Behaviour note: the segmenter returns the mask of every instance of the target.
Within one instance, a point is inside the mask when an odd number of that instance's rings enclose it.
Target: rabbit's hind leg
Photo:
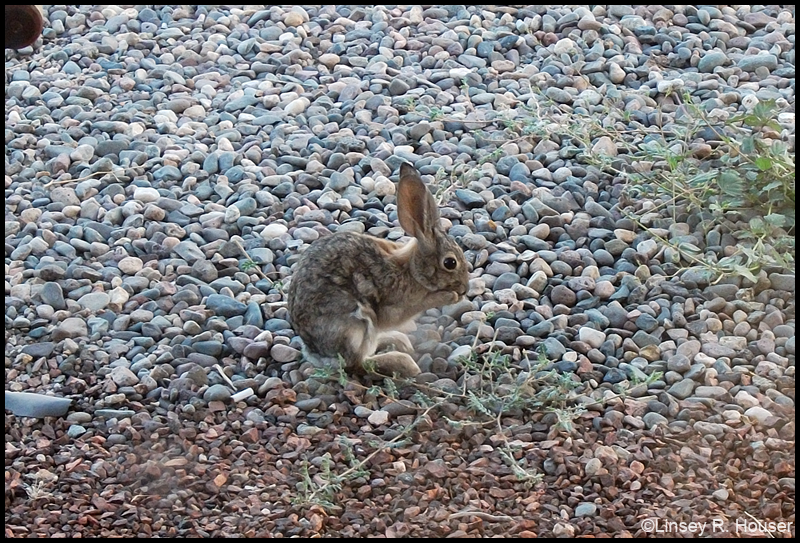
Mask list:
[[[396,374],[402,377],[413,377],[419,374],[421,370],[413,359],[409,354],[395,351],[380,353],[373,356],[369,357],[369,361],[375,363],[375,371],[381,375],[392,376]]]
[[[348,367],[369,367],[381,375],[391,376],[397,374],[403,377],[412,377],[420,373],[419,368],[412,357],[405,352],[398,352],[399,348],[413,353],[413,348],[407,336],[401,332],[395,331],[390,331],[379,333],[375,325],[377,315],[368,307],[359,303],[357,309],[340,321],[334,321],[339,328],[338,352],[345,360]],[[375,352],[381,344],[385,346],[394,345],[394,350],[377,354]]]
[[[395,351],[400,351],[406,353],[413,353],[414,351],[413,347],[407,335],[399,331],[387,331],[379,333],[377,340],[377,350],[379,351],[387,349]]]
[[[326,324],[330,328],[337,328],[338,344],[340,354],[350,363],[359,363],[375,352],[378,346],[378,332],[375,326],[375,315],[372,310],[359,303],[356,309],[340,320],[334,319]]]

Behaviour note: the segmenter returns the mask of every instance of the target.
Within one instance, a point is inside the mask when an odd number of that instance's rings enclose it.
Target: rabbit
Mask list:
[[[341,357],[347,370],[366,372],[364,364],[368,358],[379,375],[413,377],[421,372],[410,353],[414,350],[405,332],[414,329],[413,318],[423,311],[457,302],[468,290],[469,270],[463,251],[442,227],[436,202],[417,172],[410,164],[402,163],[397,190],[397,210],[401,226],[413,239],[404,244],[353,232],[339,232],[317,239],[302,253],[288,288],[288,308],[292,326],[303,341],[305,356],[317,365],[330,364]],[[392,346],[392,350],[375,354],[380,349]]]

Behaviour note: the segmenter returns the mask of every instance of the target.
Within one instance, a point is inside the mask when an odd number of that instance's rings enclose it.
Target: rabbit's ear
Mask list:
[[[398,188],[398,213],[400,224],[408,234],[423,241],[434,241],[434,232],[439,226],[439,212],[435,201],[416,170],[407,163],[403,163],[400,168],[400,178]]]

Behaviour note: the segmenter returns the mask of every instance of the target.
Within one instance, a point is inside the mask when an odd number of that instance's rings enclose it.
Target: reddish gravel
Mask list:
[[[370,442],[395,436],[398,425],[409,424],[414,416],[406,415],[374,429],[338,405],[330,425],[311,437],[297,435],[303,418],[292,415],[291,391],[285,388],[266,411],[277,415],[277,422],[246,423],[248,407],[213,405],[188,416],[171,411],[152,417],[143,406],[130,406],[139,412],[124,424],[92,428],[78,439],[67,438],[64,419],[40,421],[6,415],[6,535],[11,537],[214,536],[361,536],[414,537],[592,535],[644,536],[645,520],[719,523],[713,535],[738,535],[736,522],[794,521],[794,421],[786,421],[779,431],[763,430],[746,424],[711,444],[691,430],[679,435],[630,430],[602,423],[596,413],[583,417],[574,435],[549,435],[546,415],[502,420],[519,452],[514,456],[547,474],[533,489],[519,481],[498,452],[500,437],[468,425],[455,430],[436,409],[430,411],[406,444],[392,449],[373,449]],[[297,503],[304,469],[318,477],[319,460],[327,455],[340,474],[349,467],[348,448],[361,460],[372,454],[364,476],[349,480],[334,495],[333,507]],[[364,398],[348,391],[350,401]],[[794,535],[792,529],[772,536]],[[345,437],[351,447],[341,447]]]

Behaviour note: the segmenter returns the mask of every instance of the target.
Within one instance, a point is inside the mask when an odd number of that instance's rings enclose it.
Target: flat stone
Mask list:
[[[584,502],[579,504],[575,507],[574,514],[575,518],[586,517],[595,517],[597,510],[597,506],[593,503]]]
[[[129,368],[122,366],[118,366],[113,368],[110,374],[111,379],[119,386],[132,386],[138,383],[139,379]]]
[[[769,418],[773,416],[769,411],[759,406],[754,406],[744,411],[746,416],[756,420],[761,424],[765,424]]]
[[[377,410],[372,412],[367,418],[368,422],[374,426],[379,426],[387,423],[389,419],[389,413],[385,411],[381,410]]]
[[[771,71],[777,69],[778,65],[778,60],[775,55],[767,53],[760,53],[756,55],[743,56],[739,61],[737,65],[740,68],[745,71],[755,72],[758,68],[763,67]]]
[[[771,273],[769,276],[770,282],[773,289],[786,292],[794,292],[795,288],[796,276],[793,274],[789,274]]]
[[[54,342],[60,341],[67,338],[74,338],[86,336],[88,332],[87,324],[83,319],[75,317],[70,317],[63,320],[53,331],[51,336]]]
[[[19,416],[40,418],[49,417],[60,417],[66,414],[72,402],[71,399],[35,393],[5,391],[4,396],[5,409],[10,410],[14,415]]]
[[[124,273],[128,275],[133,275],[140,271],[143,267],[143,261],[137,257],[130,256],[124,258],[120,260],[118,264],[118,268]]]
[[[238,301],[228,296],[217,294],[208,295],[205,306],[212,310],[218,315],[225,317],[232,317],[244,314],[247,308],[246,304]]]
[[[587,326],[582,326],[579,331],[579,340],[587,343],[591,348],[599,348],[606,339],[606,335],[603,331],[596,330]]]
[[[705,398],[722,399],[728,396],[728,391],[724,388],[720,386],[699,386],[694,390],[694,395],[698,397]]]
[[[667,391],[671,395],[680,400],[686,399],[688,397],[693,393],[695,385],[695,381],[685,378],[673,384]]]
[[[276,362],[283,363],[291,362],[300,359],[301,355],[301,351],[289,346],[280,344],[276,344],[271,348],[270,353],[272,357]]]
[[[232,393],[228,386],[220,384],[215,384],[207,388],[203,395],[203,399],[207,402],[216,401],[220,401],[224,402],[230,400]]]
[[[709,51],[703,55],[698,64],[697,69],[702,73],[712,73],[716,67],[722,66],[729,62],[729,60],[726,54],[720,51]]]
[[[94,292],[85,295],[78,299],[78,304],[82,307],[88,309],[93,312],[96,312],[106,308],[109,304],[110,298],[108,294],[104,292]]]
[[[29,355],[35,359],[49,357],[55,349],[55,343],[51,342],[41,342],[24,346],[21,351],[22,352]]]
[[[157,189],[149,187],[137,187],[134,191],[134,199],[139,201],[143,203],[149,203],[157,201],[160,197],[160,194]]]
[[[62,288],[58,283],[52,282],[48,282],[43,285],[39,295],[43,303],[49,305],[55,309],[58,310],[66,309],[66,303]]]

